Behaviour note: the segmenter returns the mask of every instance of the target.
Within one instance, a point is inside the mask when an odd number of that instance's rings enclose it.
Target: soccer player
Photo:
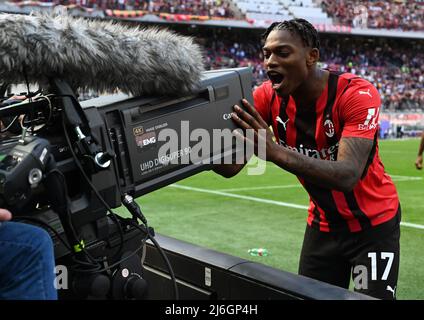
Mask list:
[[[310,196],[307,223],[299,266],[299,274],[348,289],[351,275],[357,291],[382,299],[395,299],[399,267],[400,205],[396,189],[390,177],[386,174],[378,153],[377,128],[381,101],[377,90],[372,84],[353,74],[335,72],[318,68],[320,43],[316,29],[303,18],[271,24],[264,35],[264,63],[269,79],[254,91],[254,107],[244,100],[244,110],[236,105],[233,119],[243,130],[255,130],[255,141],[248,140],[249,135],[241,136],[248,143],[254,144],[255,151],[261,143],[266,146],[266,160],[296,175]],[[238,173],[245,164],[218,165],[213,170],[227,178]],[[262,138],[257,132],[261,129],[266,130],[266,137]],[[273,134],[269,129],[270,125],[273,129]]]
[[[423,165],[423,161],[424,143],[424,132],[423,130],[420,142],[420,144],[416,161],[415,160],[415,165],[417,169],[421,170]]]

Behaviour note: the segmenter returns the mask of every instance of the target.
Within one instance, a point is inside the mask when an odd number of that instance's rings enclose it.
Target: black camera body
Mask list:
[[[0,164],[0,193],[10,209],[15,213],[19,213],[21,204],[26,202],[31,197],[32,189],[37,188],[43,177],[43,173],[50,158],[49,143],[47,140],[41,138],[29,137],[19,141],[17,145],[13,148],[9,154],[5,155]]]
[[[231,118],[233,108],[243,97],[252,102],[250,68],[240,68],[205,72],[198,91],[183,97],[132,97],[120,94],[79,102],[69,84],[59,79],[51,79],[48,93],[26,102],[0,107],[0,118],[7,117],[14,119],[23,114],[32,120],[21,136],[3,138],[0,147],[0,207],[10,208],[16,219],[43,226],[49,231],[54,243],[59,297],[63,299],[207,299],[371,299],[369,297],[327,284],[160,235],[155,235],[134,199],[145,194],[210,168],[213,164],[243,156],[246,150],[239,149],[231,133],[236,128]],[[200,133],[213,136],[217,132],[222,134],[207,148],[198,148]],[[133,218],[125,218],[115,215],[110,209],[125,206]]]
[[[251,72],[249,68],[205,72],[198,90],[190,95],[179,97],[133,97],[123,94],[104,96],[79,103],[69,84],[59,79],[52,79],[47,94],[22,103],[7,105],[0,109],[0,116],[34,115],[40,129],[28,128],[25,133],[9,143],[1,143],[3,158],[0,162],[0,205],[11,210],[15,217],[48,226],[54,241],[57,263],[69,267],[72,280],[72,291],[66,291],[65,297],[73,297],[140,298],[144,289],[140,258],[143,251],[142,244],[154,234],[154,229],[134,222],[138,219],[143,221],[143,216],[134,207],[133,199],[210,168],[214,162],[219,163],[226,157],[232,158],[236,152],[235,140],[227,136],[236,128],[231,118],[234,104],[241,104],[242,97],[252,101],[251,86]],[[211,135],[217,130],[226,130],[227,138],[223,137],[192,157],[191,152],[199,141],[190,139],[190,133],[197,129]],[[133,212],[133,219],[125,219],[112,215],[110,209],[119,207],[123,204]],[[172,141],[161,136],[166,130],[179,139]],[[133,277],[127,279],[118,270],[123,268],[129,270]],[[80,267],[90,263],[90,268]],[[122,291],[124,287],[132,293]]]

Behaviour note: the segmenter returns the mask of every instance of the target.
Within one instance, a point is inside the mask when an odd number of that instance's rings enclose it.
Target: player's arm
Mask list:
[[[373,145],[373,139],[350,137],[342,138],[339,143],[339,148],[337,156],[337,161],[331,161],[312,158],[286,148],[277,144],[273,141],[271,132],[267,132],[265,140],[256,135],[255,142],[255,151],[260,142],[266,147],[266,160],[270,161],[282,168],[310,182],[322,187],[344,191],[351,191],[360,178],[364,170],[369,155]],[[253,107],[247,101],[243,101],[247,112],[236,106],[235,109],[237,115],[234,119],[242,129],[253,129],[257,131],[260,129],[269,130],[267,125]],[[238,136],[242,139],[247,138]]]
[[[282,168],[310,182],[322,187],[347,192],[352,190],[359,180],[364,170],[373,145],[373,140],[363,138],[351,137],[346,138],[342,138],[339,143],[339,148],[337,156],[337,161],[331,161],[312,158],[290,150],[284,147],[278,146],[276,151],[270,157],[271,161]]]
[[[421,170],[423,165],[423,161],[424,143],[424,132],[423,130],[422,134],[419,148],[417,158],[415,164],[417,169]]]
[[[243,154],[234,154],[233,156],[233,160],[231,164],[217,164],[213,166],[212,170],[216,173],[226,178],[230,178],[234,176],[240,172],[244,167],[251,157],[251,155]]]

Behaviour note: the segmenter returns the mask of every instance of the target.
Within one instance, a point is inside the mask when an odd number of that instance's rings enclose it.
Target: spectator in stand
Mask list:
[[[357,0],[351,1],[343,0],[337,1],[323,0],[320,5],[330,16],[336,19],[339,23],[355,27],[355,23],[359,14],[363,14],[362,10],[357,9],[364,7],[367,21],[365,25],[369,28],[377,28],[394,29],[420,31],[424,31],[424,7],[421,1],[416,0],[394,1],[362,0]]]

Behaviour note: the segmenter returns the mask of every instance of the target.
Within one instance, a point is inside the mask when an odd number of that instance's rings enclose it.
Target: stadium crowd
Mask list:
[[[127,10],[143,10],[152,13],[161,13],[182,14],[204,16],[232,18],[233,14],[229,7],[228,3],[222,0],[42,0],[39,2],[52,3],[59,5],[75,5],[83,7],[104,10],[108,9]],[[23,2],[20,0],[15,0],[15,2]]]
[[[373,83],[380,91],[384,109],[392,111],[417,110],[422,111],[424,107],[424,64],[423,41],[418,40],[411,42],[387,39],[334,36],[322,34],[321,57],[322,67],[358,74]],[[261,83],[268,78],[262,64],[261,48],[259,35],[249,31],[234,32],[236,29],[217,28],[213,30],[200,32],[198,27],[191,35],[199,39],[206,50],[206,68],[210,69],[248,66],[253,70],[255,86]],[[366,7],[368,27],[379,28],[400,28],[410,30],[424,30],[424,0],[398,0],[387,2],[372,0],[337,1],[317,0],[331,15],[338,18],[341,23],[352,24],[355,16],[362,12],[357,7]],[[224,17],[233,17],[227,0],[41,0],[45,2],[67,5],[78,5],[91,8],[139,9],[155,13],[165,13],[204,15]]]
[[[315,0],[315,3],[320,6],[330,17],[334,19],[334,23],[356,27],[365,26],[369,28],[380,28],[419,31],[424,30],[424,0],[397,0],[391,1],[369,0],[356,0],[352,1],[342,0],[338,1],[324,0]],[[92,9],[104,10],[108,9],[131,10],[142,10],[152,13],[161,13],[180,14],[226,18],[234,18],[235,14],[230,7],[230,2],[235,3],[237,0],[119,0],[39,0],[40,3],[49,3],[57,5],[74,5]],[[293,4],[303,6],[302,1],[297,1],[293,0]],[[22,3],[26,1],[20,0],[13,0],[13,2]]]
[[[326,39],[322,42],[322,47],[321,51],[323,66],[338,70],[345,71],[360,75],[375,85],[379,90],[383,103],[383,107],[387,110],[393,111],[418,110],[424,108],[424,58],[422,42],[418,42],[415,48],[402,43],[383,39],[370,42],[361,38],[351,38],[347,39],[340,38],[336,41]]]
[[[333,36],[321,38],[321,67],[335,70],[349,72],[360,75],[375,85],[379,90],[385,110],[390,111],[424,111],[424,49],[423,42],[410,43],[385,39],[374,39]],[[206,64],[209,69],[249,66],[253,70],[255,86],[261,83],[268,78],[264,69],[263,70],[261,47],[259,39],[237,37],[233,40],[226,30],[216,31],[211,35],[204,37],[201,42],[206,49]]]
[[[352,1],[342,0],[339,1],[321,0],[321,7],[327,12],[330,17],[337,19],[339,23],[352,26],[358,26],[361,24],[357,19],[362,13],[366,19],[366,26],[369,28],[377,28],[396,29],[418,31],[424,30],[424,5],[423,1],[413,0],[400,0],[390,1],[368,0],[356,0]]]

